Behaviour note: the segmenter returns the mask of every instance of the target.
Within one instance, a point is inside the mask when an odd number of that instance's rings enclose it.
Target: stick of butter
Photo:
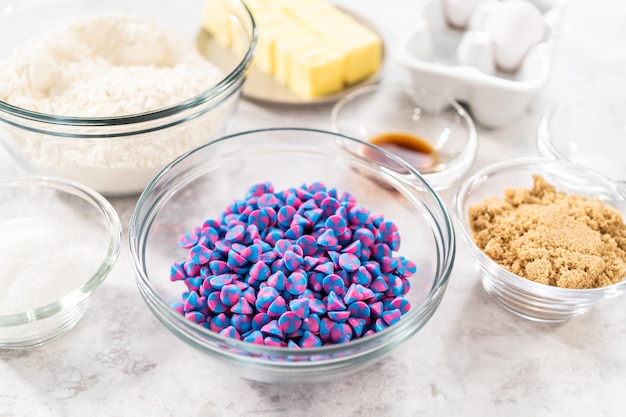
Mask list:
[[[322,96],[338,92],[344,87],[344,81],[342,76],[344,72],[346,56],[342,51],[330,45],[323,44],[314,48],[295,52],[291,58],[290,67],[290,77],[287,84],[289,88],[297,94],[303,97],[315,97]]]
[[[360,82],[377,72],[382,62],[382,41],[378,35],[336,7],[327,0],[243,0],[253,15],[259,31],[259,37],[254,62],[256,67],[287,86],[296,94],[304,98],[313,98],[339,92],[347,86]],[[213,10],[219,2],[210,1],[204,11],[203,27],[219,42],[228,37],[228,19],[221,10]]]

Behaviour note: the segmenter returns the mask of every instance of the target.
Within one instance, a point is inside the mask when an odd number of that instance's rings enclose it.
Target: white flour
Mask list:
[[[174,105],[197,95],[218,83],[225,76],[218,67],[201,56],[194,44],[152,21],[128,17],[104,16],[81,22],[23,45],[10,57],[0,64],[0,100],[29,110],[56,115],[80,117],[110,117],[142,113]],[[50,175],[61,176],[79,181],[107,195],[126,194],[140,192],[154,175],[166,164],[184,152],[208,141],[222,132],[236,102],[236,93],[224,103],[202,116],[166,129],[138,135],[89,139],[44,135],[0,123],[0,136],[5,128],[12,138],[11,144],[25,161],[29,170]],[[99,127],[65,126],[61,132],[76,134],[115,134],[129,130],[127,125]],[[132,125],[132,129],[151,129],[174,121],[177,115],[166,119]],[[32,123],[22,119],[20,123]]]
[[[0,67],[0,100],[29,110],[56,115],[84,117],[107,117],[134,114],[158,109],[178,103],[194,96],[211,87],[222,79],[223,74],[217,67],[202,57],[192,44],[151,20],[112,16],[94,18],[68,27],[63,30],[29,42],[16,50]]]

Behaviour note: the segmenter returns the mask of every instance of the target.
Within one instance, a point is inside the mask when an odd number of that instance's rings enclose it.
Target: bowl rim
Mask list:
[[[541,116],[537,129],[537,147],[540,154],[545,157],[550,157],[561,160],[568,161],[570,160],[555,147],[551,139],[550,130],[550,122],[554,111],[556,110],[557,106],[553,106],[550,110],[546,112]]]
[[[439,303],[447,286],[454,264],[456,253],[456,237],[452,220],[445,204],[420,173],[395,155],[373,145],[365,143],[369,147],[384,154],[415,177],[433,199],[445,220],[445,224],[439,226],[434,231],[449,242],[447,247],[448,253],[438,253],[444,267],[440,272],[440,280],[433,284],[429,293],[418,306],[412,307],[403,320],[372,335],[352,340],[347,343],[330,344],[319,347],[292,349],[285,347],[276,347],[256,344],[224,336],[190,321],[176,311],[157,294],[144,270],[143,255],[145,248],[142,243],[145,238],[144,227],[139,227],[138,215],[150,192],[158,188],[159,181],[176,165],[191,155],[218,144],[238,137],[270,132],[304,132],[333,137],[364,145],[362,141],[339,133],[318,129],[295,127],[280,127],[256,129],[229,134],[191,150],[171,162],[156,175],[140,196],[131,216],[129,227],[129,243],[131,259],[140,293],[150,308],[157,308],[161,315],[169,317],[168,324],[173,322],[178,326],[182,326],[184,334],[199,333],[213,342],[229,348],[255,354],[299,357],[303,356],[339,353],[351,349],[364,347],[366,351],[372,350],[371,346],[380,347],[395,341],[385,341],[388,334],[400,334],[405,328],[412,329],[406,336],[398,339],[400,341],[413,335],[425,322],[417,326],[409,319],[413,317],[431,316]],[[343,360],[353,355],[343,357],[310,361],[289,361],[284,363],[276,362],[276,366],[299,367],[308,367]],[[245,357],[249,360],[267,362],[261,358],[233,353],[237,357]],[[145,218],[149,218],[155,207],[152,206]],[[222,352],[223,350],[211,346],[211,350]],[[171,330],[176,336],[180,337],[179,332]],[[173,194],[168,192],[167,199]],[[191,180],[187,177],[186,184]],[[164,201],[159,201],[159,207]]]
[[[251,39],[246,52],[235,68],[227,74],[216,84],[194,96],[178,103],[162,108],[145,112],[120,116],[92,117],[62,116],[34,111],[19,107],[0,100],[0,116],[4,113],[19,118],[48,124],[64,126],[99,127],[127,125],[142,123],[158,120],[177,115],[183,112],[208,102],[226,91],[238,81],[245,78],[254,56],[258,42],[258,28],[251,12],[242,0],[227,0],[231,3],[234,3],[241,8],[251,29]]]
[[[597,184],[619,196],[619,201],[626,201],[626,190],[621,188],[606,176],[569,161],[551,159],[544,157],[520,157],[491,164],[483,168],[464,181],[453,197],[452,216],[464,241],[475,259],[490,270],[498,270],[499,274],[495,278],[519,289],[546,297],[553,297],[559,300],[566,300],[574,298],[597,297],[605,293],[609,296],[618,294],[622,291],[626,291],[626,274],[620,282],[608,286],[585,289],[575,289],[558,287],[536,282],[513,273],[507,270],[488,256],[475,244],[470,232],[466,212],[462,209],[467,197],[474,190],[480,187],[490,176],[535,166],[538,173],[546,168],[557,169],[569,169],[588,180],[592,179]]]
[[[590,101],[572,101],[554,105],[542,115],[537,126],[536,133],[536,147],[538,152],[541,156],[575,163],[571,158],[558,147],[553,139],[558,135],[558,130],[553,126],[554,118],[559,116],[563,112],[568,110],[585,108],[590,109],[597,110],[598,106],[611,107],[618,106],[623,107],[622,103],[616,100],[603,100],[593,99]],[[626,187],[626,179],[615,178],[614,181]],[[586,168],[595,170],[606,176],[597,168],[586,166]],[[576,143],[579,141],[575,140],[572,142]]]
[[[456,113],[462,120],[468,130],[467,138],[467,142],[462,151],[451,159],[443,164],[443,168],[436,171],[419,173],[426,178],[433,178],[443,176],[448,176],[450,171],[458,169],[459,165],[469,162],[467,170],[476,157],[478,145],[478,136],[475,124],[471,116],[459,103],[456,99],[430,90],[424,87],[400,83],[379,83],[364,86],[353,91],[341,98],[333,107],[331,111],[330,120],[331,130],[339,134],[339,113],[353,102],[356,97],[363,97],[377,92],[394,93],[405,93],[410,92],[424,96],[429,96],[440,100],[453,108]],[[372,143],[365,139],[363,142]]]
[[[122,234],[122,225],[117,213],[109,201],[92,189],[80,183],[60,177],[26,174],[0,179],[0,188],[19,188],[24,186],[51,189],[56,190],[65,194],[70,194],[88,203],[98,211],[105,223],[109,232],[107,237],[108,243],[107,251],[98,268],[81,286],[66,294],[57,300],[43,306],[16,313],[5,315],[0,315],[0,328],[23,325],[50,317],[64,310],[66,306],[73,305],[82,298],[91,294],[96,290],[109,274],[116,263],[121,250]]]

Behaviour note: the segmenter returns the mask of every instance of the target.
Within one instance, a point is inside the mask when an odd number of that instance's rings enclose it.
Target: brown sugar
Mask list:
[[[619,212],[598,200],[557,192],[554,186],[546,182],[543,177],[535,174],[533,189],[507,189],[503,200],[495,197],[489,198],[469,208],[469,219],[474,241],[492,259],[513,273],[537,282],[558,287],[581,289],[602,287],[620,282],[626,273],[626,226]]]

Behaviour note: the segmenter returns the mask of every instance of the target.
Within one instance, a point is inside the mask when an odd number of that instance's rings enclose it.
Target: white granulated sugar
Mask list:
[[[213,63],[203,57],[192,42],[154,21],[126,16],[102,16],[79,22],[18,47],[11,57],[0,63],[0,100],[29,110],[62,116],[85,117],[114,117],[158,110],[188,100],[214,86],[224,78],[224,73]],[[30,121],[23,119],[24,128],[0,124],[12,141],[12,147],[18,151],[28,170],[48,175],[61,176],[81,182],[106,195],[121,195],[140,192],[158,171],[181,154],[222,134],[237,102],[238,94],[232,94],[216,107],[198,117],[188,117],[210,105],[206,103],[184,113],[185,122],[163,129],[159,127],[175,121],[170,117],[139,124],[102,127],[64,126],[61,131],[72,135],[103,134],[108,137],[92,139],[46,135],[31,131]],[[124,133],[131,129],[147,130],[146,133],[112,137],[108,135]]]
[[[103,258],[94,259],[102,254],[95,250],[90,232],[89,225],[71,224],[62,224],[52,217],[22,217],[0,221],[0,296],[0,315],[14,314],[41,307],[54,302],[85,284],[90,277],[94,274]]]
[[[0,66],[0,100],[29,110],[56,115],[80,117],[108,117],[142,113],[173,105],[190,98],[215,85],[223,76],[222,72],[213,64],[202,57],[194,46],[154,21],[128,17],[104,16],[81,22],[23,45]]]

